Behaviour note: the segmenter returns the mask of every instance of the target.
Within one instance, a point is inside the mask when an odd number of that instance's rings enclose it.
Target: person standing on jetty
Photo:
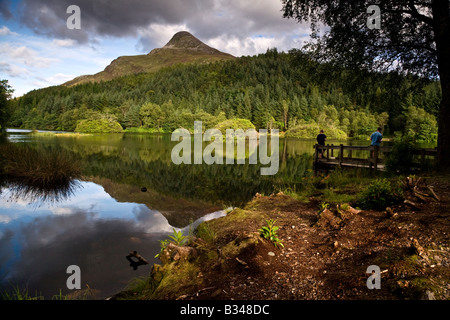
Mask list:
[[[320,158],[323,158],[324,149],[322,148],[320,148],[320,146],[325,146],[325,142],[327,138],[328,137],[324,134],[324,130],[320,130],[320,132],[316,137],[318,145],[319,145],[319,152]]]
[[[379,148],[383,137],[382,132],[382,128],[378,126],[377,131],[376,131],[370,136],[371,144],[374,148],[374,149],[371,153],[371,156],[373,159],[374,155],[374,151],[376,150],[378,153],[378,148]]]

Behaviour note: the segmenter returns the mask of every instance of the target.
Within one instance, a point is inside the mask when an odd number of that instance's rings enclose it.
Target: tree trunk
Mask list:
[[[440,170],[449,170],[450,154],[450,40],[450,25],[449,4],[448,0],[432,0],[432,6],[434,26],[435,40],[437,52],[438,68],[442,91],[442,97],[439,114],[438,131],[438,166]]]

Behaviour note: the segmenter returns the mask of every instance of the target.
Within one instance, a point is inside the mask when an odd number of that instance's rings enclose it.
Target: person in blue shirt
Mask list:
[[[376,131],[370,136],[371,144],[371,146],[374,146],[376,150],[379,146],[380,148],[381,141],[383,136],[381,132],[383,128],[379,127],[378,126],[377,131]],[[374,151],[371,152],[371,156],[373,159],[374,155]]]
[[[382,132],[382,128],[380,126],[370,137],[372,147],[373,146],[377,146],[379,147],[383,136],[382,135],[381,130]]]

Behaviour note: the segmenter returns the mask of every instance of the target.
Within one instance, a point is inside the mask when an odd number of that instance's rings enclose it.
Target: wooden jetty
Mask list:
[[[388,154],[392,151],[392,147],[382,146],[383,147],[365,146],[346,146],[342,144],[338,145],[330,145],[320,146],[317,144],[313,147],[315,148],[314,163],[314,169],[315,173],[322,169],[330,169],[334,167],[342,167],[367,168],[375,171],[379,170],[382,171],[386,170],[385,164]],[[437,161],[437,148],[421,148],[413,150],[413,154],[418,156],[419,161],[414,163],[414,169],[424,169],[428,158],[430,157],[434,157],[433,161]],[[357,152],[360,157],[353,157]]]

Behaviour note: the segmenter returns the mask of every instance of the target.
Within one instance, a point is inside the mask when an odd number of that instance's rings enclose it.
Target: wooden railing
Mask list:
[[[387,156],[392,150],[392,147],[388,147],[384,146],[380,147],[368,146],[346,146],[342,144],[338,145],[330,145],[322,146],[315,144],[314,167],[316,172],[320,166],[360,167],[367,168],[374,170],[385,170],[385,164]],[[437,158],[437,149],[427,148],[421,148],[419,149],[413,149],[413,155],[419,156],[419,161],[414,161],[414,169],[421,169],[425,168],[428,157],[434,157],[433,162],[436,162]],[[355,151],[365,156],[357,158],[353,156]]]

